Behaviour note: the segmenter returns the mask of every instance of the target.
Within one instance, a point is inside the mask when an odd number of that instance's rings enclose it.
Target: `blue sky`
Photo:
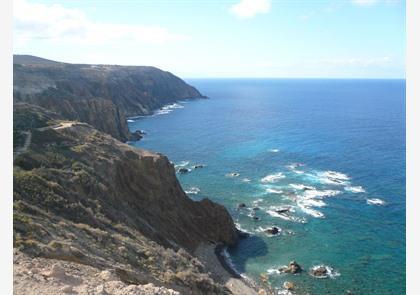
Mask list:
[[[152,65],[172,72],[184,78],[201,77],[267,77],[362,78],[405,78],[405,2],[396,0],[237,0],[230,1],[168,0],[109,0],[105,1],[93,0],[50,1],[14,0],[14,54],[30,54],[61,61],[79,63],[96,63],[134,65]]]

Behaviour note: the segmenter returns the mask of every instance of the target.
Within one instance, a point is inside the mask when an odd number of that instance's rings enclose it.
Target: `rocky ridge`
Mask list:
[[[227,291],[206,273],[202,264],[191,254],[201,243],[221,243],[232,246],[238,239],[237,231],[229,214],[225,208],[207,199],[197,202],[190,200],[183,191],[176,177],[174,168],[165,156],[131,147],[83,123],[74,122],[43,128],[33,129],[31,142],[27,151],[17,156],[14,163],[14,247],[30,255],[75,262],[99,268],[113,268],[122,281],[135,284],[150,283],[172,287],[186,294],[222,294]]]
[[[14,215],[14,280],[15,294],[230,294],[256,294],[255,290],[229,274],[218,262],[216,247],[235,245],[241,236],[227,210],[222,206],[207,199],[196,202],[188,197],[177,180],[173,164],[163,155],[135,148],[122,142],[134,136],[127,131],[126,116],[133,114],[149,114],[155,109],[174,100],[201,97],[199,92],[171,74],[154,68],[65,64],[30,56],[15,56],[14,89]]]
[[[97,65],[61,63],[26,55],[14,55],[14,76],[13,89],[15,102],[24,102],[40,106],[58,114],[65,119],[86,122],[101,131],[105,132],[122,141],[135,139],[129,132],[126,121],[127,116],[147,115],[167,104],[186,99],[200,98],[204,97],[199,91],[171,73],[153,67],[137,66]]]

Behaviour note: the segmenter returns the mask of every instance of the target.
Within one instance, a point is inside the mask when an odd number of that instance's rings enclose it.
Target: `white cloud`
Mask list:
[[[14,41],[18,44],[22,44],[28,41],[36,39],[43,39],[55,41],[62,41],[81,42],[91,44],[99,44],[124,40],[146,43],[157,44],[161,44],[176,41],[190,39],[187,36],[170,32],[165,28],[157,26],[128,25],[122,24],[92,22],[82,11],[75,9],[69,9],[57,4],[50,5],[31,3],[24,0],[15,0],[13,16],[14,18]]]
[[[241,0],[241,1],[231,6],[231,12],[235,15],[240,18],[252,18],[256,16],[257,14],[268,13],[271,9],[271,0]]]

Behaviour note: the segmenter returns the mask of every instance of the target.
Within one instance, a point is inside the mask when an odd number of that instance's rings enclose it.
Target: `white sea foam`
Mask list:
[[[274,153],[278,153],[279,151],[279,149],[270,149],[267,151]]]
[[[303,212],[316,218],[323,218],[324,216],[324,214],[319,211],[316,210],[308,206],[303,205],[298,203],[298,205]]]
[[[172,103],[174,104],[169,104],[162,107],[158,110],[154,112],[154,115],[157,115],[168,114],[173,111],[173,109],[185,108],[184,107],[184,106],[180,104],[176,103]]]
[[[247,178],[243,178],[242,181],[245,182],[251,182],[251,179]]]
[[[269,209],[273,211],[288,210],[288,212],[292,212],[292,213],[296,211],[294,210],[293,206],[289,205],[283,205],[281,206],[270,206]]]
[[[135,122],[135,121],[131,119],[127,119],[127,122],[130,123]]]
[[[267,193],[282,194],[283,192],[282,190],[274,188],[267,188],[266,191]]]
[[[361,186],[348,186],[344,188],[344,190],[354,193],[362,193],[366,192],[364,188]]]
[[[191,187],[186,190],[184,191],[188,194],[198,194],[200,191],[201,190],[197,187]]]
[[[283,173],[279,172],[280,173],[277,173],[269,175],[266,176],[261,179],[261,182],[266,183],[272,183],[276,182],[281,179],[285,178],[285,175],[284,177]]]
[[[327,278],[334,278],[341,275],[338,271],[334,270],[332,267],[325,265],[315,265],[310,268],[310,275],[316,278],[324,279]],[[326,271],[327,271],[325,275],[323,276],[315,276],[311,273],[321,267],[325,267]]]
[[[183,161],[179,162],[179,163],[174,166],[176,167],[185,167],[186,166],[191,162],[187,161]]]
[[[267,274],[271,275],[272,274],[278,274],[282,273],[277,269],[275,268],[271,268],[266,270]]]
[[[368,199],[366,200],[367,204],[372,205],[377,205],[382,206],[380,205],[385,205],[385,201],[382,200],[378,198],[371,198],[373,199]]]
[[[326,204],[325,202],[321,200],[311,199],[304,199],[306,198],[302,199],[297,202],[299,206],[300,205],[308,207],[311,206],[318,207],[322,207],[326,206]]]
[[[288,165],[285,166],[288,168],[292,170],[296,169],[297,167],[301,167],[305,165],[302,163],[292,163]]]
[[[158,110],[154,112],[154,115],[158,115],[169,114],[171,111],[172,113],[172,110],[168,110],[160,109],[162,110]]]
[[[278,233],[276,234],[270,234],[265,231],[270,230],[273,228],[271,227],[262,228],[264,227],[258,227],[256,230],[256,232],[260,232],[264,233],[268,236],[271,237],[275,236],[280,235],[283,230],[281,228],[277,227],[278,229]]]
[[[304,196],[307,198],[326,197],[334,196],[340,194],[341,192],[342,191],[334,190],[317,190],[313,189],[315,190],[307,190],[304,192]]]
[[[318,172],[317,171],[316,176],[321,183],[335,185],[346,185],[349,183],[350,177],[343,173],[338,172],[334,171],[321,171],[323,172]]]
[[[292,216],[284,214],[277,213],[275,210],[267,210],[266,213],[273,217],[276,217],[284,219],[284,220],[293,221],[293,220]]]
[[[350,177],[343,173],[338,172],[334,171],[325,171],[323,172],[322,172],[324,176],[334,179],[345,180],[349,180],[350,178]]]
[[[299,174],[304,174],[305,172],[301,170],[293,170],[294,173]]]
[[[302,184],[289,184],[289,186],[297,190],[315,190],[315,187],[311,186],[309,186]]]
[[[225,247],[221,253],[221,254],[224,258],[225,262],[228,264],[231,269],[243,278],[248,280],[248,278],[243,274],[238,271],[235,266],[232,260],[230,255],[227,250],[227,247]]]
[[[224,176],[228,177],[236,177],[240,176],[240,174],[236,172],[231,172],[233,173],[229,173]]]
[[[241,231],[246,233],[251,234],[251,231],[243,228],[240,223],[236,222],[234,223],[237,229]]]
[[[270,206],[266,213],[273,217],[277,217],[285,220],[290,221],[302,223],[304,223],[307,221],[303,218],[299,218],[290,214],[291,213],[295,212],[295,210],[290,206]],[[279,213],[277,212],[284,209],[288,209],[288,212],[283,213]]]
[[[263,200],[264,199],[260,198],[255,200],[251,203],[255,206],[259,205],[259,202],[260,204]]]

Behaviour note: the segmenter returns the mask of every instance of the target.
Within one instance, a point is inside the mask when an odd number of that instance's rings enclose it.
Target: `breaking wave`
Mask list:
[[[366,200],[367,204],[372,205],[378,205],[380,206],[385,205],[385,201],[382,200],[378,198],[371,198],[373,199],[368,199]]]
[[[282,172],[277,172],[279,173],[271,174],[266,176],[261,179],[261,182],[266,183],[272,183],[276,182],[281,179],[285,178],[285,177]]]

